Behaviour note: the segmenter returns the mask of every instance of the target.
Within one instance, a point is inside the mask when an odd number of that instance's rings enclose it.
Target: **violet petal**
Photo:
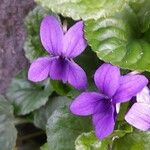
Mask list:
[[[65,84],[67,81],[68,74],[67,76],[68,72],[68,61],[66,59],[59,57],[55,57],[51,62],[49,74],[51,79],[56,80],[62,80]]]
[[[63,31],[61,25],[57,19],[53,16],[47,16],[42,20],[40,28],[40,36],[42,44],[44,47],[50,54],[55,55],[60,55],[61,53],[61,51],[63,47]]]
[[[95,112],[95,108],[97,104],[98,104],[100,100],[104,98],[103,95],[100,94],[95,92],[84,92],[81,94],[76,98],[75,99],[70,106],[70,109],[72,113],[77,115],[84,116],[90,115],[94,113]]]
[[[72,61],[70,61],[68,60],[69,67],[68,76],[68,83],[70,84],[77,89],[81,90],[82,88],[83,90],[86,89],[87,85],[87,77],[85,72],[79,65]]]
[[[99,90],[104,94],[110,97],[112,97],[115,93],[119,86],[120,72],[119,68],[110,64],[104,64],[100,66],[96,71],[94,77],[95,83]]]
[[[41,81],[47,78],[49,73],[51,61],[52,58],[48,57],[41,57],[34,61],[33,62],[30,67],[28,73],[28,79],[35,82]]]
[[[78,22],[70,28],[67,32],[64,37],[63,48],[63,55],[67,57],[72,58],[77,56],[82,53],[85,49],[87,45],[87,44],[84,38],[83,23],[81,20],[80,22]]]
[[[105,111],[102,111],[93,115],[93,123],[95,127],[96,136],[100,139],[102,139],[108,136],[113,132],[115,124],[115,109],[113,105],[110,104],[112,103],[108,103],[108,104],[103,106],[108,109],[105,109]]]
[[[113,102],[117,103],[120,102],[124,102],[128,101],[139,92],[148,84],[148,81],[146,77],[142,75],[135,75],[127,74],[129,75],[122,76],[120,79],[120,85],[116,93],[113,98]]]

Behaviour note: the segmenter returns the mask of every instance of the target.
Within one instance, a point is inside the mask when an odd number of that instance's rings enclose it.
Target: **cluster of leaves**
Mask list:
[[[71,114],[68,108],[71,101],[73,97],[80,93],[78,91],[67,85],[63,84],[59,81],[54,81],[49,79],[42,82],[36,83],[30,82],[27,78],[27,70],[22,70],[13,78],[6,94],[6,105],[10,104],[11,110],[11,114],[13,117],[12,121],[10,120],[13,126],[6,129],[8,127],[4,124],[3,124],[5,128],[0,130],[0,132],[4,132],[6,135],[2,138],[2,143],[0,143],[0,147],[5,144],[7,145],[3,148],[6,150],[10,150],[16,145],[17,132],[15,126],[19,125],[19,119],[23,118],[28,122],[32,123],[38,128],[42,129],[46,133],[47,137],[47,143],[41,147],[41,149],[60,150],[67,150],[74,149],[74,142],[79,135],[84,132],[88,132],[92,130],[91,122],[89,118],[78,117]],[[39,6],[38,6],[30,13],[25,20],[25,23],[28,35],[26,41],[24,45],[25,54],[30,63],[37,58],[47,54],[44,50],[41,44],[39,37],[39,29],[40,23],[42,19],[45,15],[55,15],[60,21],[60,17],[50,11],[46,10]],[[83,66],[88,73],[89,79],[90,81],[93,73],[98,66],[100,62],[94,53],[88,47],[86,52],[75,60]],[[94,60],[94,64],[88,66],[83,62],[88,62],[89,58]],[[7,109],[1,104],[4,114],[6,110],[10,111],[7,105]],[[11,139],[7,138],[10,132],[10,129],[12,133]],[[93,88],[90,84],[89,86]],[[6,133],[3,131],[6,130],[6,132]],[[14,108],[14,112],[12,111]]]
[[[11,150],[15,145],[17,136],[17,132],[15,126],[18,122],[18,117],[20,118],[22,116],[32,123],[37,127],[45,131],[47,136],[47,143],[42,146],[40,150],[74,150],[72,149],[81,150],[87,150],[91,149],[98,150],[107,150],[112,145],[112,149],[116,150],[123,146],[126,141],[129,150],[137,150],[138,148],[148,150],[149,146],[148,142],[150,138],[150,134],[142,132],[136,132],[132,133],[133,129],[129,126],[121,122],[122,118],[120,116],[116,129],[112,135],[105,139],[101,141],[95,137],[95,133],[92,131],[91,120],[90,118],[80,117],[75,116],[70,113],[68,109],[71,101],[72,97],[76,95],[76,91],[72,91],[73,89],[67,86],[60,83],[54,81],[50,82],[50,80],[47,80],[38,84],[28,81],[26,77],[26,71],[22,69],[12,80],[11,84],[9,88],[6,96],[8,100],[7,100],[2,96],[0,96],[0,132],[2,136],[0,138],[0,148],[2,145],[5,150]],[[127,106],[124,104],[121,109],[124,110]],[[70,95],[70,92],[75,94]],[[33,116],[29,118],[30,114]],[[65,94],[67,96],[62,96]],[[62,87],[65,86],[65,88]]]
[[[18,73],[17,76],[13,78],[11,84],[9,88],[6,96],[9,101],[3,98],[5,97],[0,97],[0,110],[1,114],[0,118],[0,122],[3,122],[0,130],[1,135],[4,135],[0,139],[0,147],[5,144],[5,150],[10,150],[15,145],[17,134],[15,127],[15,123],[16,124],[20,122],[16,121],[19,117],[23,116],[29,121],[33,123],[36,127],[40,128],[46,132],[47,136],[47,141],[51,150],[55,149],[57,150],[62,149],[66,150],[67,149],[73,149],[75,140],[77,136],[83,132],[90,131],[92,128],[90,124],[90,118],[85,118],[77,117],[71,114],[68,109],[68,105],[70,104],[70,98],[66,96],[59,96],[55,91],[56,85],[52,86],[49,80],[36,84],[31,82],[27,80],[26,75],[26,71],[24,70]],[[69,88],[64,91],[61,85],[56,82],[56,84],[61,86],[57,87],[62,92],[68,93]],[[13,113],[13,106],[14,108],[14,114]],[[17,116],[16,119],[13,115]],[[29,115],[33,116],[29,118]],[[53,85],[55,84],[53,80]],[[9,136],[10,134],[11,132],[11,136]]]
[[[150,32],[150,0],[76,0],[34,0],[44,7],[38,6],[31,12],[29,14],[25,20],[25,23],[27,31],[27,38],[24,47],[26,57],[31,62],[37,58],[47,54],[42,47],[39,37],[39,28],[42,18],[47,15],[53,15],[60,20],[65,18],[59,18],[59,16],[54,13],[60,13],[63,17],[72,17],[71,23],[75,20],[83,19],[85,23],[85,35],[88,43],[92,48],[88,47],[84,53],[75,60],[84,68],[89,79],[89,90],[94,88],[92,77],[95,71],[102,61],[109,62],[119,66],[124,69],[127,69],[143,71],[150,71],[150,36],[149,38]],[[0,149],[2,146],[4,150],[11,150],[15,145],[17,137],[17,131],[15,127],[18,123],[18,118],[22,117],[33,123],[36,127],[41,129],[46,133],[47,141],[41,148],[41,150],[109,150],[107,149],[119,150],[121,146],[121,150],[149,150],[150,132],[141,132],[134,130],[129,126],[124,123],[124,115],[130,103],[126,103],[121,106],[119,115],[114,133],[107,138],[101,141],[96,138],[91,125],[91,118],[78,117],[71,114],[68,109],[71,101],[80,92],[67,85],[65,85],[58,81],[53,81],[49,79],[39,83],[33,83],[27,80],[27,71],[24,70],[20,72],[13,78],[5,98],[0,95]],[[93,60],[92,64],[89,60]]]

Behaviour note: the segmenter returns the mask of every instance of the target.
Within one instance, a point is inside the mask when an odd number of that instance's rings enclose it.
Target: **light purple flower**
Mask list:
[[[124,76],[122,76],[121,77],[119,68],[110,64],[103,64],[102,66],[98,68],[94,76],[95,83],[98,89],[99,89],[99,93],[95,92],[84,92],[75,99],[72,103],[70,107],[71,112],[74,114],[82,116],[92,115],[92,120],[95,127],[96,132],[96,136],[101,139],[105,138],[113,132],[115,124],[117,114],[116,111],[116,103],[120,103],[128,101],[139,92],[147,85],[148,81],[144,76],[140,75],[136,75],[128,74]]]
[[[85,49],[87,45],[83,34],[83,22],[81,21],[78,22],[70,28],[67,32],[68,33],[63,33],[63,30],[61,25],[57,19],[55,17],[51,16],[46,16],[42,21],[40,28],[40,36],[42,44],[46,51],[50,54],[49,56],[41,57],[34,61],[31,65],[29,69],[28,75],[28,79],[35,82],[41,81],[49,77],[54,80],[61,80],[65,83],[67,82],[71,85],[78,89],[85,89],[87,84],[87,78],[85,73],[83,69],[73,61],[73,57],[74,58],[82,53]]]
[[[149,87],[145,87],[138,95],[137,93],[137,102],[133,104],[133,105],[128,112],[125,117],[125,120],[130,124],[139,129],[143,131],[149,130],[150,128],[150,92],[148,88]]]

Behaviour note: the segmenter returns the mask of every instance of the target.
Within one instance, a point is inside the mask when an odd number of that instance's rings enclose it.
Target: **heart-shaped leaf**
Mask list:
[[[40,150],[48,150],[48,144],[46,142],[44,145],[40,147]]]
[[[91,130],[91,124],[89,118],[78,117],[71,114],[68,110],[68,106],[64,106],[56,110],[48,120],[47,129],[47,138],[49,149],[50,150],[73,150],[74,148],[74,142],[78,135],[79,135],[83,132],[87,132]]]
[[[101,141],[97,138],[96,137],[94,132],[90,132],[86,133],[82,133],[80,136],[79,135],[75,142],[75,149],[78,150],[108,150],[108,142],[103,142]]]
[[[49,80],[45,80],[44,82],[38,83],[37,84],[32,82],[28,81],[26,73],[26,71],[21,71],[17,76],[13,78],[9,88],[7,94],[8,99],[12,102],[15,107],[15,113],[17,113],[19,115],[24,115],[29,113],[39,108],[44,105],[48,100],[48,99],[52,92],[53,91],[51,87],[50,82]]]
[[[82,18],[84,20],[90,19],[92,18],[96,19],[107,14],[111,13],[117,9],[121,8],[123,3],[128,0],[54,0],[35,0],[36,2],[40,4],[45,8],[47,8],[53,11],[53,12],[62,14],[64,16],[70,17],[74,19],[74,20],[78,20]]]
[[[149,150],[150,146],[150,132],[132,132],[134,133],[127,134],[123,137],[115,140],[113,146],[113,148],[111,149],[116,150],[120,150],[121,147],[121,150]]]
[[[50,97],[49,100],[46,105],[40,108],[34,112],[34,123],[36,127],[37,125],[37,127],[42,129],[45,130],[46,128],[47,121],[55,110],[58,109],[58,108],[63,106],[71,100],[66,97],[62,96],[58,96],[56,97]]]
[[[27,31],[27,36],[26,41],[24,45],[25,55],[30,62],[31,62],[35,59],[42,56],[47,55],[46,49],[45,51],[41,43],[39,35],[39,31],[41,22],[44,17],[44,16],[51,15],[55,16],[59,21],[59,17],[55,14],[50,11],[48,11],[43,8],[39,6],[37,6],[34,10],[30,12],[28,16],[27,16],[25,20],[25,24]]]
[[[75,142],[75,146],[76,150],[107,150],[112,146],[113,140],[117,138],[117,139],[122,137],[126,135],[127,133],[131,133],[132,132],[132,128],[130,126],[126,126],[126,128],[124,128],[122,127],[124,126],[120,127],[120,129],[114,130],[114,131],[111,135],[106,138],[102,140],[101,140],[96,137],[94,132],[92,131],[87,133],[83,133],[79,136],[78,137]]]
[[[143,71],[150,71],[150,30],[149,26],[150,22],[149,15],[146,14],[150,12],[149,11],[150,1],[146,0],[141,1],[139,2],[138,0],[132,1],[132,0],[127,4],[125,4],[123,8],[119,11],[117,11],[114,13],[107,15],[96,20],[89,20],[85,22],[85,27],[86,37],[88,42],[96,53],[99,58],[107,62],[110,62],[123,68],[127,69]]]
[[[12,150],[15,145],[17,137],[17,133],[14,123],[15,122],[13,114],[13,107],[4,97],[0,95],[0,148],[4,150]]]

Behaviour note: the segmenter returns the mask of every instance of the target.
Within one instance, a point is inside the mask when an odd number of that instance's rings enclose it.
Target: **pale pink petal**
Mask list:
[[[137,94],[136,98],[137,102],[150,104],[150,91],[147,86],[145,87],[144,87],[142,91]]]
[[[133,104],[133,105],[128,112],[125,117],[125,119],[128,123],[141,130],[145,131],[150,129],[150,105],[141,103],[137,103]]]

